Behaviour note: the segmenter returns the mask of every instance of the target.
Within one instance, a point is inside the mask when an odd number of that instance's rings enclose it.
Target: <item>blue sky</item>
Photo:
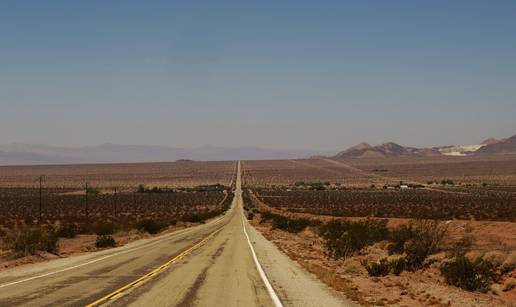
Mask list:
[[[20,142],[75,146],[105,143],[150,144],[187,147],[208,144],[227,146],[251,145],[280,148],[339,149],[363,141],[374,143],[393,141],[406,145],[425,146],[478,142],[488,136],[505,137],[516,133],[516,1],[139,1],[1,1],[0,7],[0,143]]]

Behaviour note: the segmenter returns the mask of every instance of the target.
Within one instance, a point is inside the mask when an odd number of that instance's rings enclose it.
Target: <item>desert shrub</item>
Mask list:
[[[141,184],[139,184],[137,190],[138,193],[144,193],[146,192],[146,188],[145,185]]]
[[[312,224],[311,223],[308,219],[301,218],[299,219],[289,219],[288,224],[286,231],[293,233],[297,233],[302,231]]]
[[[274,215],[272,212],[268,211],[261,211],[263,212],[259,212],[261,216],[260,224],[264,223],[272,219]]]
[[[413,224],[405,224],[407,225],[402,225],[392,230],[389,234],[389,241],[391,242],[388,246],[388,250],[390,254],[399,253],[404,253],[404,246],[407,241],[411,240],[414,236],[414,229]]]
[[[169,225],[173,226],[177,224],[177,220],[175,219],[173,219],[169,221]]]
[[[116,244],[116,242],[114,238],[110,235],[98,235],[96,239],[95,245],[97,248],[114,247]]]
[[[427,256],[428,256],[439,251],[442,240],[447,231],[447,227],[437,221],[427,220],[419,220],[405,225],[403,225],[391,231],[389,238],[391,243],[388,247],[389,253],[405,253],[406,255],[407,267],[413,270],[419,269],[422,265]]]
[[[92,187],[87,187],[86,192],[88,194],[92,195],[96,195],[100,194],[100,190],[96,188]]]
[[[7,231],[3,228],[0,227],[0,238],[5,237],[7,235]]]
[[[156,234],[160,232],[166,226],[163,224],[151,219],[146,219],[141,221],[136,224],[136,228],[142,231],[144,231],[150,234]]]
[[[478,259],[472,262],[463,256],[458,256],[453,261],[445,263],[439,268],[447,283],[464,289],[470,291],[476,291],[478,290],[484,292],[488,290],[491,285],[498,280],[498,278],[494,271],[492,264],[482,259]]]
[[[59,226],[57,230],[57,235],[58,237],[67,238],[73,238],[77,235],[78,231],[78,228],[76,224],[74,223],[69,222],[59,225]]]
[[[249,220],[253,220],[254,216],[254,213],[251,211],[249,211],[247,215],[247,219]]]
[[[108,222],[100,222],[94,225],[94,233],[100,236],[105,235],[111,235],[115,233],[117,229],[116,225],[114,223]]]
[[[409,265],[409,264],[405,257],[400,257],[400,258],[392,260],[389,263],[391,270],[393,274],[398,275],[402,272],[408,269]]]
[[[50,253],[57,254],[59,250],[58,242],[59,240],[55,230],[53,227],[48,225],[49,226],[44,226],[42,233],[41,241],[41,246],[43,250]]]
[[[183,221],[193,223],[198,223],[202,222],[202,218],[200,214],[191,214],[183,216]]]
[[[307,219],[303,218],[292,218],[278,214],[271,213],[267,211],[261,213],[261,219],[260,224],[270,220],[272,221],[272,229],[278,229],[286,231],[292,233],[299,233],[305,229],[309,226],[314,225],[314,223]]]
[[[18,256],[23,256],[35,254],[38,251],[44,251],[56,254],[58,253],[58,238],[55,229],[49,225],[43,226],[23,226],[19,228],[15,228],[11,233],[8,233],[5,239],[5,243],[7,248],[12,250]]]
[[[454,185],[454,181],[449,179],[444,179],[440,181],[441,185]]]
[[[369,265],[367,264],[364,265],[367,271],[370,276],[384,276],[388,274],[389,274],[391,267],[389,262],[385,259],[381,259],[379,262],[373,263]]]
[[[224,208],[219,210],[215,210],[204,212],[191,214],[187,214],[182,217],[182,220],[186,222],[195,223],[204,223],[204,221],[217,216],[224,213],[229,207],[228,205],[224,205]]]
[[[288,228],[289,220],[287,217],[280,215],[273,214],[272,219],[272,229],[276,229],[285,230]]]
[[[358,222],[348,221],[333,221],[320,226],[320,234],[325,240],[325,244],[330,256],[336,259],[349,257],[352,254],[366,246],[385,239],[388,237],[387,220],[367,220]]]

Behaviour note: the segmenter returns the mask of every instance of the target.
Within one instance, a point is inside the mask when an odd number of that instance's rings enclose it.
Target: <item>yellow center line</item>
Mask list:
[[[184,251],[175,257],[164,264],[155,269],[143,276],[116,290],[105,296],[85,306],[88,307],[98,306],[108,300],[114,301],[119,298],[128,290],[136,286],[144,283],[154,276],[159,274],[173,264],[177,263],[180,260],[195,250],[199,248],[205,244],[218,232],[223,228],[223,226],[211,233],[202,240],[188,249]]]

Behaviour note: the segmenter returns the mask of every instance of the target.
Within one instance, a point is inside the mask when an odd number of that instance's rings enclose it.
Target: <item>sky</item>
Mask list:
[[[233,147],[246,146],[338,150],[363,141],[375,144],[391,141],[410,146],[425,146],[478,143],[488,137],[506,137],[516,134],[516,1],[203,1],[0,1],[0,143],[30,143],[66,146],[94,145],[108,142],[120,144],[148,144],[181,147],[193,147],[208,144]]]

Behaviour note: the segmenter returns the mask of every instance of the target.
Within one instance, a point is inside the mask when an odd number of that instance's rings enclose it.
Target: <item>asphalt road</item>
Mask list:
[[[338,294],[330,290],[292,261],[253,229],[243,217],[240,170],[240,163],[238,163],[235,196],[231,209],[222,217],[205,224],[150,239],[140,240],[119,248],[11,269],[0,273],[0,306],[83,306],[87,305],[142,306],[340,306],[352,304]]]

